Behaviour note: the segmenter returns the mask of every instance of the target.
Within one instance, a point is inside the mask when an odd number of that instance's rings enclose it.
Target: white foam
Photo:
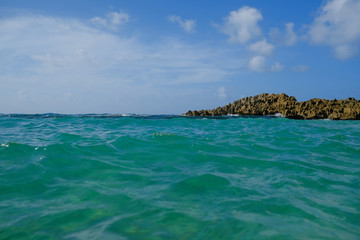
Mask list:
[[[275,113],[274,116],[280,118],[285,118],[285,116],[280,113]]]

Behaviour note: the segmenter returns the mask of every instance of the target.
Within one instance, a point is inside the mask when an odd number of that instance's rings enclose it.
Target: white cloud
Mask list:
[[[322,6],[313,22],[310,26],[308,34],[311,42],[315,44],[323,45],[327,45],[332,47],[336,58],[344,60],[355,56],[357,52],[357,47],[360,42],[360,0],[329,0]]]
[[[0,19],[0,53],[0,84],[4,87],[0,88],[0,106],[1,112],[21,112],[25,113],[44,112],[65,112],[69,113],[98,112],[175,113],[187,110],[187,104],[199,103],[210,104],[217,104],[213,98],[213,88],[209,84],[223,80],[238,70],[240,59],[232,50],[214,49],[203,44],[195,45],[189,45],[172,39],[149,44],[148,42],[132,37],[124,37],[115,33],[96,28],[91,24],[74,19],[66,19],[32,15]]]
[[[283,70],[284,69],[284,65],[283,65],[278,62],[277,62],[271,66],[270,71],[274,72],[278,72]]]
[[[220,87],[218,90],[218,95],[220,99],[225,99],[227,96],[225,87]]]
[[[259,41],[248,46],[248,49],[251,51],[261,55],[272,55],[274,51],[275,48],[274,45],[273,45],[269,43],[264,39],[264,40]]]
[[[108,29],[113,30],[117,30],[119,27],[120,26],[124,24],[130,20],[130,16],[126,13],[122,12],[111,12],[107,14],[105,18],[97,17],[95,17],[90,19],[90,22],[99,27],[107,28]]]
[[[231,42],[236,42],[245,43],[252,39],[259,37],[262,35],[260,28],[257,23],[263,19],[263,17],[258,9],[245,6],[235,11],[231,11],[227,17],[226,17],[222,26],[216,26],[220,31],[228,35]]]
[[[250,71],[259,72],[278,72],[283,70],[284,68],[284,66],[278,62],[275,62],[273,65],[269,66],[266,62],[266,57],[262,56],[254,56],[249,60],[248,67]]]
[[[130,17],[129,16],[127,13],[119,12],[112,12],[107,15],[107,17],[108,19],[111,24],[116,26],[128,22]]]
[[[297,42],[297,36],[294,31],[294,23],[293,23],[290,22],[285,24],[285,32],[282,32],[278,29],[280,28],[271,28],[269,34],[272,39],[276,42],[281,45],[291,46],[296,44]]]
[[[182,20],[180,16],[173,15],[169,17],[169,21],[171,22],[175,22],[179,24],[182,29],[189,33],[195,31],[196,23],[196,21],[194,20]]]
[[[292,67],[292,68],[291,70],[295,72],[305,72],[309,70],[309,66],[307,65],[299,65]]]
[[[90,19],[90,22],[94,24],[95,25],[103,27],[107,27],[108,23],[107,19],[99,17],[92,17],[94,18]]]
[[[286,23],[285,25],[286,29],[285,38],[285,45],[292,46],[290,45],[295,45],[297,41],[297,36],[294,32],[293,30],[294,26],[294,23]]]
[[[252,57],[249,61],[249,68],[251,71],[262,72],[266,70],[266,58],[263,56],[254,56],[256,57]]]
[[[338,59],[345,60],[349,58],[351,58],[357,55],[358,49],[358,47],[356,46],[344,44],[345,45],[338,45],[334,46],[333,52],[334,50],[335,55]]]

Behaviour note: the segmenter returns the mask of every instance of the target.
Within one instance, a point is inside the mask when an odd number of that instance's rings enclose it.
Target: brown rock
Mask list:
[[[285,93],[279,94],[271,94],[265,93],[251,97],[247,97],[233,102],[233,103],[211,110],[189,111],[182,115],[189,116],[217,116],[230,114],[247,115],[257,115],[261,116],[266,115],[273,115],[279,112],[287,118],[296,119],[322,119],[345,120],[360,120],[360,101],[353,98],[348,98],[345,100],[341,100],[333,99],[335,100],[319,99],[317,98],[302,102],[298,102],[295,97],[286,95]]]

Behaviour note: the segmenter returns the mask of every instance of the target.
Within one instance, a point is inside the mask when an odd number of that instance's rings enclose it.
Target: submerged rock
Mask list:
[[[243,115],[252,115],[257,116],[281,114],[286,118],[297,119],[322,119],[345,120],[360,120],[360,101],[353,98],[349,98],[345,100],[331,100],[315,98],[304,102],[298,102],[295,97],[284,94],[270,94],[264,93],[253,97],[243,98],[225,106],[210,110],[190,111],[182,115],[187,116],[216,116],[232,114]]]

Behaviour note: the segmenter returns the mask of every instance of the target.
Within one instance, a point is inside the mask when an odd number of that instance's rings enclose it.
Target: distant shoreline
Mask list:
[[[242,116],[246,116],[250,115],[255,116],[263,116],[279,114],[283,115],[285,118],[294,119],[320,119],[343,120],[360,120],[360,101],[353,98],[348,98],[345,100],[336,100],[338,99],[331,100],[315,98],[307,101],[298,102],[295,97],[286,95],[285,93],[279,94],[272,94],[265,93],[251,97],[243,98],[227,105],[210,110],[206,110],[192,111],[190,110],[182,116],[215,116],[230,115],[232,114]]]

